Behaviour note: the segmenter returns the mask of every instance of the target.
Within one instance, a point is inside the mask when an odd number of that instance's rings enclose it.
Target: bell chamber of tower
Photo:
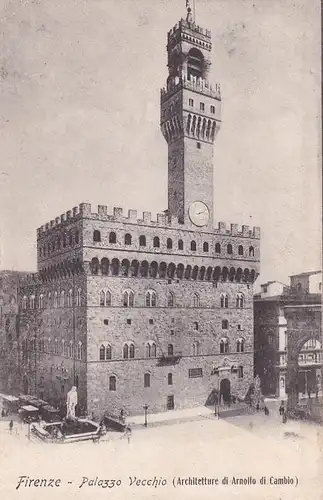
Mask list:
[[[221,97],[219,84],[211,85],[209,78],[212,44],[210,31],[203,29],[192,22],[189,15],[186,20],[182,20],[169,31],[167,47],[168,61],[168,75],[166,87],[161,90],[161,129],[168,145],[168,210],[169,214],[177,217],[186,227],[209,231],[213,229],[214,193],[213,185],[214,181],[213,156],[214,142],[221,123]]]

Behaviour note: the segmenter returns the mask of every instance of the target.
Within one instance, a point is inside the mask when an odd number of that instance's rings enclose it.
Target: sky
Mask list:
[[[36,228],[83,202],[91,202],[93,212],[98,204],[123,207],[156,213],[167,209],[167,145],[159,129],[159,97],[167,78],[166,51],[167,32],[185,13],[185,0],[0,0],[0,145],[1,155],[0,178],[0,268],[34,271],[36,267]],[[261,226],[261,273],[257,283],[275,279],[287,282],[289,274],[321,268],[321,201],[320,4],[318,0],[196,0],[196,23],[212,31],[213,50],[210,80],[221,85],[222,101],[222,127],[216,138],[214,164],[215,178],[215,221]]]

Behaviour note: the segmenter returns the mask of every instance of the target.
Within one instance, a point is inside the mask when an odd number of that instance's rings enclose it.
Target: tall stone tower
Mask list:
[[[215,138],[220,126],[221,116],[221,98],[219,85],[212,86],[209,80],[209,72],[211,65],[210,59],[212,47],[210,31],[202,29],[193,22],[190,8],[188,8],[187,19],[183,19],[168,32],[168,41],[167,46],[169,74],[166,87],[161,90],[161,130],[168,144],[168,210],[170,214],[175,216],[190,229],[195,228],[207,231],[212,230],[213,226],[214,195],[213,188],[213,152]]]

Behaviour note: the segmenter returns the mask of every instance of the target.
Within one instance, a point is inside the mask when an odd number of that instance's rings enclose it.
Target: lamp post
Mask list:
[[[143,407],[145,414],[145,419],[144,426],[147,427],[147,416],[148,406],[146,403]]]

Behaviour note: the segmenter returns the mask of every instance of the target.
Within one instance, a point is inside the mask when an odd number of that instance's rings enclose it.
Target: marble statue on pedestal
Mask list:
[[[66,418],[69,419],[74,419],[76,418],[75,413],[75,408],[77,404],[78,400],[77,395],[77,391],[76,386],[73,386],[67,395],[67,411]]]

